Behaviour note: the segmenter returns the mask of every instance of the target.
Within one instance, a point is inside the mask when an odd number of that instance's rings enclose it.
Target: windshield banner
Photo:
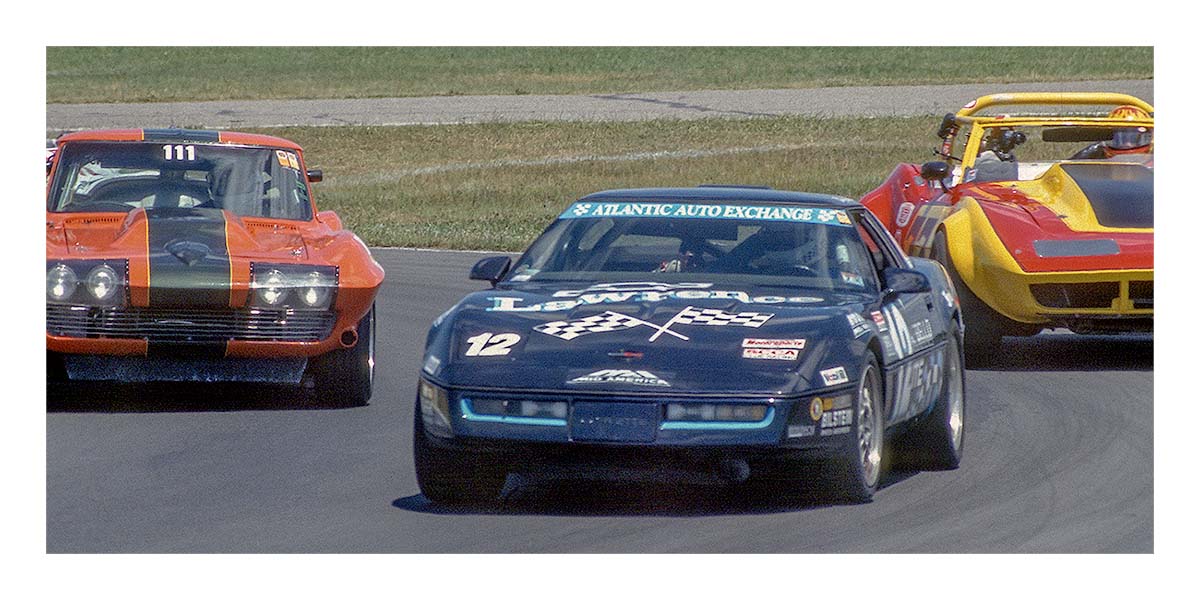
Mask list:
[[[640,217],[694,219],[729,219],[809,223],[845,226],[851,226],[851,221],[845,210],[807,207],[698,204],[615,202],[604,202],[596,203],[580,202],[574,204],[559,216],[563,219],[613,217]]]

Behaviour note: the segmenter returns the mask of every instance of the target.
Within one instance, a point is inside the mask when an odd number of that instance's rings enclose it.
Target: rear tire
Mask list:
[[[311,372],[314,382],[314,390],[320,403],[328,406],[355,407],[367,405],[372,395],[375,353],[375,306],[359,321],[356,329],[358,340],[354,347],[336,350],[312,359]]]
[[[507,476],[506,465],[486,462],[491,457],[482,453],[470,453],[458,450],[432,447],[423,426],[423,420],[418,399],[413,420],[413,452],[415,469],[418,485],[422,494],[433,503],[453,505],[460,504],[479,504],[495,501],[502,490]]]
[[[858,504],[869,501],[878,487],[884,471],[884,442],[883,395],[878,363],[872,355],[862,373],[853,407],[852,435],[848,436],[842,457],[836,461],[834,479],[837,490],[845,498]]]
[[[898,445],[905,457],[907,465],[919,470],[951,470],[958,467],[962,457],[965,423],[965,383],[963,371],[963,356],[957,335],[952,334],[947,345],[945,368],[942,393],[929,413],[909,431],[905,434]]]
[[[1022,323],[1008,318],[1000,314],[975,295],[960,277],[949,256],[948,247],[945,231],[940,228],[936,233],[932,248],[932,258],[944,266],[958,295],[965,329],[963,344],[966,360],[971,364],[985,364],[996,357],[996,353],[1002,343],[1002,336],[1028,336],[1037,334],[1043,328],[1039,325]]]

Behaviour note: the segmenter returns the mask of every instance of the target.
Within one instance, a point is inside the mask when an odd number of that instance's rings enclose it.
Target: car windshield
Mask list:
[[[570,207],[532,245],[509,274],[506,283],[561,281],[640,281],[652,273],[655,281],[725,282],[861,292],[879,286],[869,253],[845,209],[779,205],[643,203],[635,202],[579,202]]]
[[[965,181],[985,182],[996,181],[1025,181],[1037,179],[1056,163],[1067,161],[1089,161],[1130,162],[1153,164],[1152,127],[1115,127],[1108,123],[1088,124],[1016,125],[993,124],[983,128],[978,152],[972,169],[963,175]]]
[[[312,218],[306,180],[295,152],[265,148],[210,144],[128,142],[72,142],[64,144],[49,197],[48,209],[55,212],[126,212],[139,208],[220,208],[240,216],[303,220]]]

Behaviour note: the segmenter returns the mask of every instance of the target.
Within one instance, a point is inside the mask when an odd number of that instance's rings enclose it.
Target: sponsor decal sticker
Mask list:
[[[830,386],[847,383],[849,380],[844,367],[840,366],[823,370],[820,373],[825,386]]]
[[[849,433],[851,427],[847,426],[837,427],[838,428],[824,429],[824,428],[820,430],[820,435],[823,436],[836,435]]]
[[[787,431],[787,435],[789,438],[804,437],[811,436],[815,433],[815,429],[813,425],[788,425]]]
[[[639,283],[609,284],[596,285],[582,290],[557,290],[552,296],[559,299],[520,307],[525,298],[510,296],[499,296],[489,297],[493,304],[485,310],[492,312],[563,312],[582,306],[622,303],[651,303],[677,299],[682,300],[731,300],[745,304],[805,304],[822,302],[824,298],[809,296],[751,296],[744,291],[707,289],[712,284],[664,284],[648,282]]]
[[[806,339],[769,339],[747,338],[742,341],[742,348],[755,348],[788,349],[803,350],[806,344]]]
[[[899,206],[896,218],[896,225],[900,227],[906,226],[910,221],[914,211],[915,205],[911,202],[904,202]]]
[[[656,387],[670,387],[669,383],[651,372],[643,370],[613,369],[605,369],[572,379],[566,383],[571,384],[608,383],[620,383]]]
[[[848,409],[843,409],[826,412],[821,416],[821,427],[823,430],[828,428],[849,426],[852,421],[852,411]]]
[[[872,319],[880,331],[887,331],[887,322],[883,315],[881,311],[871,311],[870,316],[871,314]]]
[[[865,319],[860,315],[856,313],[848,313],[846,316],[854,337],[857,338],[869,333],[870,327]]]
[[[798,359],[799,351],[795,349],[767,348],[743,348],[742,357],[749,359],[780,360],[790,361]]]
[[[774,314],[750,312],[729,313],[716,309],[699,309],[689,305],[677,313],[661,326],[635,317],[612,311],[607,311],[598,315],[567,321],[554,321],[535,326],[533,330],[568,341],[587,334],[625,330],[640,326],[646,326],[656,330],[648,339],[651,343],[665,333],[686,341],[691,338],[670,329],[675,325],[740,326],[757,328],[769,320]]]
[[[564,219],[612,217],[643,217],[689,219],[732,219],[827,224],[838,226],[850,226],[850,220],[844,210],[806,207],[698,204],[648,202],[598,202],[594,203],[575,203],[559,216]]]
[[[931,324],[928,319],[924,319],[913,326],[912,336],[914,339],[916,344],[923,344],[929,341],[933,338],[933,332]]]
[[[809,412],[810,418],[814,421],[818,421],[820,420],[824,410],[824,405],[821,398],[815,398],[810,402]]]
[[[861,275],[854,273],[844,271],[840,273],[843,282],[852,285],[860,287],[864,286],[864,281]]]

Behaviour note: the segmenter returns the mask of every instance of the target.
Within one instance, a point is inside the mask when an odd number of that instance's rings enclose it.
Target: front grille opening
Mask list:
[[[1050,308],[1110,308],[1114,299],[1119,296],[1119,282],[1095,282],[1090,283],[1064,284],[1060,283],[1042,284],[1031,284],[1030,288],[1033,295],[1038,304]]]
[[[322,340],[330,336],[335,320],[334,312],[324,310],[194,309],[127,307],[95,307],[49,304],[47,308],[47,333],[54,336],[87,338],[145,339],[151,341],[174,342],[220,342],[232,340],[258,341],[309,342]]]
[[[1129,283],[1129,295],[1135,309],[1153,309],[1153,281],[1133,281]]]

